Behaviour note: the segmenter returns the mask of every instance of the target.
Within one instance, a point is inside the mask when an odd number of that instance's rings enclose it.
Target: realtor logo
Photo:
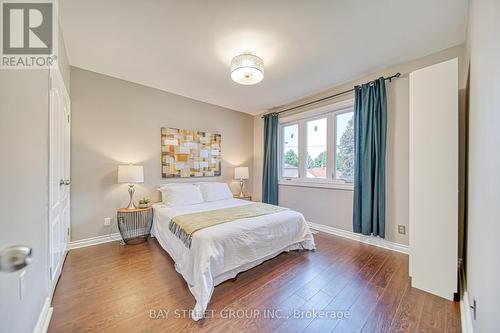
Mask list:
[[[2,29],[2,37],[1,68],[30,69],[40,69],[49,68],[53,63],[55,59],[55,54],[57,37],[56,33],[57,23],[57,15],[55,15],[55,4],[51,1],[24,2],[16,1],[2,1],[1,5]]]

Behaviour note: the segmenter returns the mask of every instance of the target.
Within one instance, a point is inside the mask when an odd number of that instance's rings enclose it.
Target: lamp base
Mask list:
[[[238,196],[241,198],[245,197],[244,193],[243,192],[243,179],[240,179],[240,192]]]
[[[128,190],[130,198],[129,200],[128,207],[125,208],[127,209],[131,209],[129,210],[136,209],[136,208],[133,201],[133,196],[135,191],[134,186],[133,184],[129,184],[129,188]]]

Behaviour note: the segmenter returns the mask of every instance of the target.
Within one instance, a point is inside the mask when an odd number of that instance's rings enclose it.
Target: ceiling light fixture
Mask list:
[[[237,56],[232,59],[231,64],[231,76],[232,80],[240,84],[246,85],[250,85],[258,83],[263,80],[264,74],[264,63],[262,59],[254,55],[249,52],[245,52],[245,53]]]

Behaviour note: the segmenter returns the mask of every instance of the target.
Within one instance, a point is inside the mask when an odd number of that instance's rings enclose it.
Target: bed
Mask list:
[[[203,317],[215,287],[226,280],[234,278],[238,273],[249,269],[283,252],[300,249],[315,250],[314,240],[302,214],[289,209],[285,209],[275,213],[235,220],[207,227],[193,233],[190,248],[169,229],[170,222],[178,216],[244,206],[252,204],[248,201],[231,198],[226,198],[219,200],[172,207],[163,203],[153,204],[154,212],[152,236],[156,238],[161,246],[171,257],[175,263],[175,269],[182,275],[197,303],[191,313],[192,320],[199,320]]]

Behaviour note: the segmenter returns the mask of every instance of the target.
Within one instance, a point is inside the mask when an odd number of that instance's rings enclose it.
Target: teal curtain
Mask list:
[[[262,194],[262,202],[271,204],[278,205],[278,114],[274,113],[264,115],[264,160],[263,171]]]
[[[354,115],[355,149],[354,196],[353,221],[353,232],[385,238],[385,168],[387,113],[387,103],[385,81],[382,77],[375,81],[355,87],[355,108]]]

